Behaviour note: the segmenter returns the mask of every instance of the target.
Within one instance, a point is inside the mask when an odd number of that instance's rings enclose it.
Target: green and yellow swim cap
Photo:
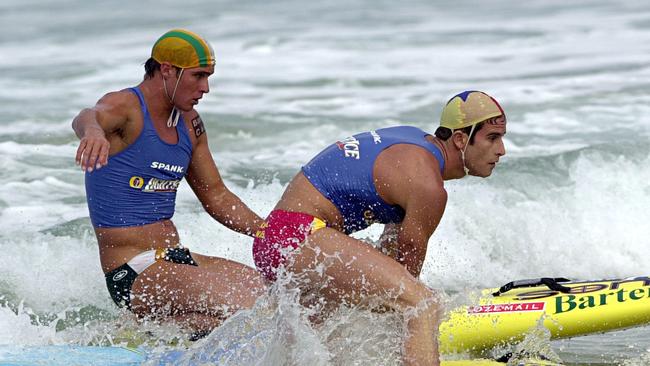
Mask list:
[[[480,122],[505,114],[498,102],[490,96],[480,91],[465,91],[456,95],[449,100],[443,110],[440,121],[440,126],[454,130],[472,126]]]
[[[182,29],[172,29],[163,35],[157,40],[152,49],[151,57],[159,63],[168,62],[174,66],[181,68],[203,67],[215,65],[215,60],[214,51],[207,41],[195,33]]]

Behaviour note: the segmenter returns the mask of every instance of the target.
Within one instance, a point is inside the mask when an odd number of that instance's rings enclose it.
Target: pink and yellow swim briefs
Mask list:
[[[267,279],[273,281],[277,279],[277,269],[285,263],[287,255],[294,249],[304,242],[309,235],[322,228],[326,227],[326,223],[320,219],[308,214],[297,212],[292,212],[281,210],[273,210],[267,218],[265,223],[256,234],[253,246],[253,257],[257,269],[263,273]]]

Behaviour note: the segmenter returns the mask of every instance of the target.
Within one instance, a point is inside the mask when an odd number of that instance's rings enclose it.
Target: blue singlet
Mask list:
[[[137,139],[123,151],[109,157],[107,165],[98,170],[86,172],[85,179],[87,199],[91,221],[94,227],[123,227],[144,225],[171,218],[174,214],[176,193],[178,187],[187,170],[192,154],[192,145],[184,122],[181,117],[176,128],[178,136],[178,144],[169,144],[160,139],[153,125],[141,91],[136,88],[128,89],[138,96],[143,116],[143,128]]]
[[[412,144],[422,147],[434,155],[439,164],[441,174],[444,168],[444,159],[440,150],[425,138],[429,133],[415,127],[407,126],[396,126],[358,134],[331,145],[320,153],[302,168],[303,173],[314,186],[337,207],[344,219],[344,229],[347,234],[364,229],[373,223],[398,223],[403,220],[405,212],[400,206],[387,204],[378,194],[374,185],[373,170],[375,160],[382,151],[395,144]]]

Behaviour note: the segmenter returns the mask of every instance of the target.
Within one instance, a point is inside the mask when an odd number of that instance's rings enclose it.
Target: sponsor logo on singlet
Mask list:
[[[166,180],[155,178],[151,178],[143,189],[142,188],[143,192],[169,192],[176,191],[180,184],[180,180]]]
[[[337,141],[336,144],[340,150],[344,150],[344,157],[352,157],[357,160],[360,159],[360,151],[359,146],[360,142],[356,138],[351,136],[341,141]]]
[[[145,186],[145,179],[141,177],[137,176],[130,177],[129,186],[135,189],[140,189],[144,192],[172,192],[177,190],[180,184],[180,180],[165,180],[157,178],[151,178],[147,181]]]
[[[130,187],[137,189],[139,189],[143,187],[144,183],[144,178],[137,176],[133,176],[132,178],[131,176],[129,183]]]
[[[368,209],[363,212],[364,222],[369,226],[375,223],[375,216],[374,212],[370,209]]]
[[[468,312],[470,314],[500,313],[507,312],[515,312],[538,311],[543,311],[545,306],[545,302],[532,302],[528,303],[516,303],[496,304],[473,306],[469,307]]]
[[[184,172],[184,168],[183,166],[167,164],[165,163],[155,161],[151,163],[150,167],[155,169],[162,170],[170,172],[182,173]]]
[[[373,138],[374,143],[377,144],[381,143],[381,138],[379,134],[374,130],[370,131],[370,133]]]
[[[112,281],[118,281],[124,278],[128,273],[129,272],[125,269],[123,269],[115,274],[112,279],[114,280]]]

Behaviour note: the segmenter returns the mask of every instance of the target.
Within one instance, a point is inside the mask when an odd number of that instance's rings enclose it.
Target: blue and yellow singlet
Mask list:
[[[331,145],[320,153],[301,169],[311,184],[337,207],[344,220],[344,229],[347,234],[364,229],[373,223],[398,223],[402,221],[405,213],[403,209],[396,205],[390,205],[383,200],[376,191],[373,176],[373,167],[376,159],[383,150],[395,144],[410,144],[419,146],[432,153],[438,162],[441,174],[444,168],[444,159],[440,150],[425,138],[430,134],[418,128],[409,126],[396,126],[358,134]]]
[[[171,218],[174,213],[177,188],[187,171],[192,154],[192,144],[182,117],[177,125],[178,143],[169,145],[159,137],[153,125],[141,91],[135,87],[130,90],[138,96],[143,116],[143,128],[137,139],[125,149],[108,158],[108,164],[100,169],[85,173],[85,182],[87,199],[91,221],[94,227],[123,227],[144,225]]]

